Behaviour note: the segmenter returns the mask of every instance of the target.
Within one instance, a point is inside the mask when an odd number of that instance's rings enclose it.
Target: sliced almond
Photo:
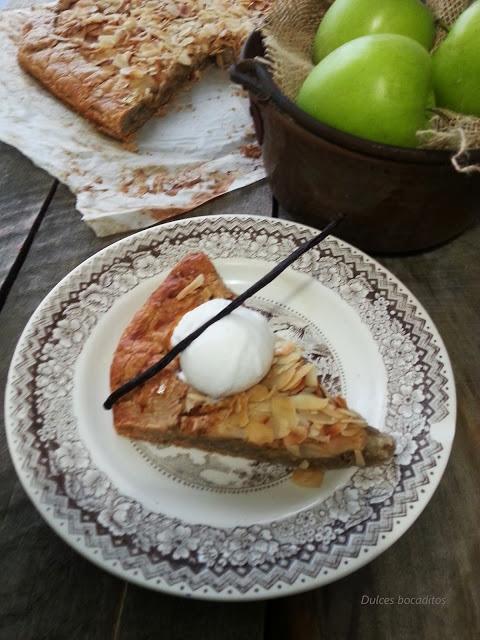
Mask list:
[[[260,402],[265,400],[270,396],[270,391],[265,385],[261,384],[257,384],[248,391],[247,391],[249,402]]]
[[[331,404],[331,403],[328,398],[319,398],[323,401],[327,401],[327,403],[322,410],[326,414],[336,419],[334,420],[338,422],[341,418],[341,414],[339,414],[339,412],[338,408]]]
[[[178,58],[178,62],[183,65],[186,66],[191,66],[192,64],[192,60],[191,58],[186,51],[183,51],[179,57]]]
[[[291,430],[290,434],[289,434],[291,438],[295,439],[297,443],[301,443],[308,438],[308,427],[302,425],[296,424]]]
[[[242,394],[236,399],[236,403],[234,409],[234,414],[232,414],[232,418],[234,416],[237,422],[238,426],[243,427],[247,425],[249,421],[248,404],[248,398],[246,394]]]
[[[114,47],[117,42],[118,38],[115,34],[113,35],[102,35],[98,37],[98,43],[99,47],[104,48]]]
[[[273,382],[276,389],[281,390],[279,391],[286,389],[290,383],[294,378],[296,374],[296,369],[293,365],[292,367],[278,376],[275,377]]]
[[[156,45],[150,42],[145,42],[139,46],[137,54],[139,56],[148,58],[160,55],[160,48]]]
[[[248,424],[249,418],[248,414],[245,412],[233,412],[223,421],[225,428],[233,427],[242,429]]]
[[[351,410],[343,408],[337,408],[338,413],[341,415],[352,417],[355,417],[359,415],[355,412]]]
[[[181,300],[194,291],[198,288],[204,285],[205,279],[204,274],[200,274],[175,296],[177,300]]]
[[[293,364],[301,359],[301,354],[296,349],[288,354],[280,356],[281,357],[276,358],[275,362],[277,366],[281,366]]]
[[[119,54],[118,54],[114,56],[113,61],[112,61],[114,66],[121,68],[128,67],[129,65],[129,60],[131,56],[131,52],[127,52]]]
[[[305,383],[307,387],[311,387],[313,388],[317,387],[318,383],[318,375],[315,367],[313,366],[311,370],[309,371],[305,377]]]
[[[253,421],[247,425],[246,430],[247,437],[248,441],[259,445],[272,443],[274,440],[274,433],[271,424]]]
[[[198,406],[205,405],[207,398],[201,394],[192,389],[189,389],[185,401],[185,405],[184,410],[188,413],[194,408]],[[157,392],[160,393],[160,391]]]
[[[271,413],[271,400],[266,400],[261,402],[255,403],[249,405],[249,412],[251,416],[257,420],[265,416],[270,417]]]
[[[272,367],[272,373],[273,377],[277,377],[284,373],[286,371],[296,367],[298,363],[295,361],[284,364],[280,364],[280,360],[279,362],[275,362]]]
[[[296,350],[296,346],[293,342],[287,341],[280,341],[276,344],[275,349],[275,355],[282,356],[288,355],[289,354]]]
[[[181,44],[185,47],[195,42],[194,36],[188,35],[182,39]]]
[[[288,434],[283,440],[284,445],[288,448],[288,446],[294,445],[298,446],[307,439],[308,433],[308,429],[299,425]]]
[[[354,452],[356,465],[361,467],[365,466],[365,460],[363,454],[361,450],[355,449]]]
[[[342,430],[342,435],[346,437],[354,436],[358,434],[361,430],[361,428],[357,425],[350,423],[348,423]]]
[[[320,436],[321,432],[321,429],[320,429],[314,425],[311,425],[308,430],[309,436],[311,438],[315,438],[319,436]]]
[[[294,483],[300,486],[305,487],[314,488],[318,488],[322,485],[324,478],[324,471],[317,469],[304,469],[300,467],[292,473],[291,479]]]
[[[289,387],[286,391],[288,394],[292,396],[297,395],[303,392],[305,388],[305,384],[304,379],[303,377],[294,387]]]
[[[231,424],[226,420],[216,426],[215,431],[217,436],[223,437],[234,438],[244,440],[245,438],[245,431],[243,428]]]
[[[122,28],[127,29],[125,30],[130,30],[134,29],[137,25],[137,22],[135,18],[134,17],[130,17],[122,24]]]
[[[331,416],[321,411],[313,413],[305,414],[309,421],[317,427],[321,428],[326,425],[330,425],[335,423],[337,421],[336,417]]]
[[[328,398],[320,398],[315,395],[304,393],[302,393],[295,396],[291,396],[291,400],[295,408],[299,410],[308,411],[320,411],[325,410],[328,405]]]
[[[286,437],[290,433],[292,429],[296,427],[298,423],[297,413],[290,400],[287,396],[274,396],[271,403],[272,411],[271,423],[274,429],[275,437],[277,439]]]
[[[287,385],[282,389],[287,390],[291,390],[298,386],[300,382],[304,379],[307,374],[313,369],[313,364],[307,363],[297,369],[294,376]]]

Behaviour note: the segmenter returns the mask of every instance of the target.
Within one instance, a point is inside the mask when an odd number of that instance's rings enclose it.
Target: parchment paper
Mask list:
[[[0,11],[0,140],[16,147],[35,163],[67,185],[77,197],[76,204],[86,223],[100,236],[142,228],[188,211],[212,198],[262,179],[265,175],[250,119],[247,100],[239,88],[229,82],[227,71],[213,67],[203,72],[201,79],[187,87],[167,106],[165,115],[154,118],[142,128],[136,138],[137,148],[129,148],[99,133],[87,122],[47,92],[21,69],[16,60],[17,41],[23,25],[38,8]]]

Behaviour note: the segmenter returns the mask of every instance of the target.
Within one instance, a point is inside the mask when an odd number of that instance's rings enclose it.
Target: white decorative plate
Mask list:
[[[228,285],[238,294],[316,231],[307,227],[271,218],[221,216],[183,220],[142,232],[114,244],[86,261],[60,282],[36,310],[18,343],[9,374],[6,398],[6,423],[10,449],[19,477],[39,512],[71,546],[106,570],[146,587],[200,598],[232,600],[274,597],[323,585],[354,571],[389,547],[411,525],[431,498],[446,466],[455,430],[455,390],[449,359],[439,334],[418,301],[382,265],[332,236],[306,255],[250,302],[266,314],[276,331],[300,341],[329,389],[343,392],[350,405],[375,425],[396,437],[397,457],[388,466],[329,472],[321,489],[306,489],[293,484],[281,467],[184,449],[162,448],[118,437],[113,429],[111,413],[101,409],[108,392],[109,366],[119,337],[132,316],[173,265],[189,252],[203,251],[211,257]]]

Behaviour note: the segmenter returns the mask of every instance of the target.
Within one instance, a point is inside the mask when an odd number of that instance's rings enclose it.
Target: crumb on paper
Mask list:
[[[173,220],[184,214],[191,214],[190,208],[184,207],[166,207],[162,208],[150,208],[145,211],[152,218],[157,221],[160,222],[164,220]]]
[[[160,118],[172,113],[176,113],[193,112],[196,110],[192,102],[183,104],[181,103],[170,104],[172,103],[166,103],[159,106],[155,112],[155,116]]]
[[[138,143],[133,139],[127,141],[123,141],[119,143],[122,148],[127,151],[134,153],[138,153],[139,150]]]
[[[261,157],[262,153],[261,149],[259,145],[255,143],[250,143],[240,147],[241,154],[248,158],[257,159]]]
[[[218,196],[227,192],[230,186],[236,177],[233,173],[222,174],[219,172],[215,172],[215,177],[211,185],[202,185],[204,189],[196,193],[192,198],[188,206],[180,207],[166,207],[152,208],[148,209],[148,213],[157,221],[162,221],[166,219],[171,219],[188,213],[191,217],[193,209],[202,205]]]
[[[163,117],[168,114],[167,113],[171,112],[171,105],[167,104],[163,103],[165,104],[162,104],[156,109],[155,114],[156,117]]]
[[[239,86],[235,86],[232,91],[232,94],[237,97],[241,97],[246,98],[248,97],[248,91],[244,89],[245,88]]]
[[[120,189],[122,193],[138,196],[149,194],[164,194],[173,198],[180,192],[198,187],[197,191],[207,192],[213,196],[226,192],[236,177],[235,172],[208,171],[202,170],[202,166],[194,166],[180,171],[170,172],[164,167],[159,166],[155,167],[147,167],[136,169],[122,180],[120,184]],[[192,199],[193,204],[198,194],[195,194]]]

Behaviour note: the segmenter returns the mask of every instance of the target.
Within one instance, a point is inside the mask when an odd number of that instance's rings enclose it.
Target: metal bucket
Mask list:
[[[452,239],[474,223],[480,206],[480,173],[468,174],[456,172],[451,163],[451,152],[400,148],[376,143],[342,132],[317,121],[301,110],[279,90],[266,67],[254,59],[265,54],[261,33],[255,30],[246,42],[241,59],[231,70],[231,78],[249,91],[251,110],[258,141],[262,147],[263,159],[274,197],[293,219],[319,228],[340,212],[348,215],[338,235],[368,251],[382,253],[400,253],[428,249]],[[476,150],[469,155],[469,162],[480,163],[480,150]]]

